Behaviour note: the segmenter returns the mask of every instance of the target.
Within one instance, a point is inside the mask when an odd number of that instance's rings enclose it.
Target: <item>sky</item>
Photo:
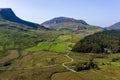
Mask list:
[[[39,23],[39,24],[47,20],[49,20],[55,17],[62,17],[60,16],[68,17],[72,18],[85,20],[88,24],[101,26],[102,27],[107,27],[115,23],[120,21],[120,0],[0,0],[0,8],[12,8],[12,9],[18,17],[19,17],[25,20],[37,23]]]

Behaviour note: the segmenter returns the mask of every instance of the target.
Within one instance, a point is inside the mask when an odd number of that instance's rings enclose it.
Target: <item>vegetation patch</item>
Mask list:
[[[108,30],[110,31],[105,31],[96,33],[92,35],[86,37],[82,40],[81,40],[78,42],[76,44],[73,48],[73,51],[81,52],[86,53],[109,53],[107,54],[112,53],[119,53],[120,51],[120,31],[118,30],[119,31],[115,30]]]
[[[1,45],[0,47],[0,51],[3,51],[3,47]]]
[[[60,43],[56,43],[52,42],[54,43],[48,42],[44,43],[43,41],[42,43],[40,43],[36,46],[26,49],[28,51],[46,51],[59,52],[65,53],[66,51],[66,45],[65,44],[61,42]]]
[[[56,40],[52,42],[49,42],[45,41],[47,42],[42,42],[40,43],[36,46],[26,49],[28,51],[48,51],[57,52],[66,53],[66,43],[64,42],[72,40],[70,39],[72,38],[68,35],[62,35],[64,36],[59,36]]]
[[[120,57],[116,57],[118,58],[114,58],[113,57],[112,62],[120,61]]]
[[[52,44],[46,43],[39,43],[38,45],[27,49],[25,50],[30,51],[39,51],[43,50],[44,51],[48,51],[51,45]]]
[[[65,53],[66,51],[66,47],[65,43],[56,43],[58,44],[54,44],[50,47],[50,51],[56,52],[60,52]]]

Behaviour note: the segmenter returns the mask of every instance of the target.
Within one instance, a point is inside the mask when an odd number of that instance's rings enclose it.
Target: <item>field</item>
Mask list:
[[[45,68],[38,69],[26,70],[20,70],[16,71],[18,70],[12,71],[8,71],[0,72],[1,74],[0,75],[0,79],[3,80],[51,80],[51,76],[55,73],[58,72],[62,72],[66,71],[63,67],[57,66],[53,67]]]
[[[0,59],[0,64],[2,64],[10,60],[17,58],[19,55],[17,52],[18,51],[12,50],[10,52],[9,50],[5,57],[1,58]]]
[[[27,47],[23,50],[19,52],[19,50],[8,50],[3,56],[2,51],[2,46],[0,49],[1,49],[0,66],[0,80],[120,80],[120,76],[119,78],[120,72],[120,54],[101,54],[85,53],[81,53],[73,52],[69,50],[71,50],[75,43],[80,40],[89,35],[94,34],[97,30],[94,31],[87,31],[87,33],[86,33],[83,31],[71,34],[72,33],[65,33],[63,34],[57,33],[57,35],[54,35],[52,37],[54,36],[54,39],[50,39],[50,37],[47,38],[47,37],[41,35],[42,38],[47,40],[40,41],[37,45],[30,46],[32,47]],[[83,68],[91,63],[98,66],[95,68],[90,66],[90,68],[86,69]],[[62,64],[66,63],[67,68]],[[70,71],[69,69],[68,71],[68,68],[73,69]],[[67,55],[69,52],[70,51],[70,54],[68,55]],[[75,72],[71,71],[74,70],[77,72]],[[38,34],[39,32],[35,33]],[[44,35],[48,36],[47,34]],[[69,56],[70,58],[66,57]],[[100,30],[98,30],[98,31],[102,31]],[[73,61],[70,60],[73,59]]]
[[[50,42],[48,38],[48,41],[45,41],[41,42],[35,46],[31,47],[26,49],[26,51],[49,51],[53,52],[66,53],[66,46],[65,42],[67,42],[69,44],[69,48],[71,49],[77,41],[81,40],[82,39],[86,36],[93,34],[96,32],[101,31],[101,29],[96,29],[98,30],[93,31],[95,30],[90,31],[92,30],[84,31],[85,30],[81,31],[77,32],[78,33],[73,33],[67,32],[56,37],[56,39],[54,39],[51,43],[51,40]],[[87,33],[84,33],[85,32]]]
[[[57,43],[46,42],[45,44],[45,42],[43,43],[44,42],[40,43],[36,46],[26,49],[28,51],[46,51],[59,52],[65,53],[66,49],[66,45],[65,44],[61,42]]]
[[[87,54],[77,53],[73,53],[72,52],[71,57],[73,57],[75,61],[72,63],[67,65],[72,68],[75,64],[80,64],[81,62],[85,62],[90,61],[88,60],[92,57],[94,57],[95,60],[93,61],[97,62],[100,69],[99,70],[95,69],[86,70],[80,71],[76,73],[70,72],[56,73],[56,74],[52,76],[52,80],[119,80],[120,78],[118,75],[120,74],[119,72],[120,70],[120,64],[119,60],[115,62],[113,62],[111,61],[115,58],[119,58],[120,54],[112,54],[108,55],[102,54],[104,55],[96,54],[89,54],[91,55]]]
[[[18,80],[20,79],[24,80],[25,79],[29,80],[33,80],[34,77],[34,80],[69,80],[103,80],[101,79],[108,80],[118,80],[120,79],[119,75],[120,67],[120,61],[119,63],[120,58],[120,54],[102,54],[91,54],[93,53],[87,54],[71,52],[70,57],[71,57],[75,60],[71,63],[66,65],[69,66],[71,68],[76,65],[79,64],[86,62],[87,62],[92,58],[94,58],[94,60],[98,65],[99,69],[82,70],[78,72],[73,72],[69,71],[65,68],[62,65],[63,62],[67,62],[70,60],[64,56],[64,54],[52,52],[43,51],[39,51],[31,54],[31,53],[24,55],[24,57],[20,59],[17,59],[13,60],[11,65],[10,65],[6,67],[13,68],[12,70],[2,71],[0,73],[0,79]],[[43,66],[54,65],[52,64],[57,64],[56,66],[50,67],[41,67]],[[15,68],[23,68],[23,70],[18,70]]]
[[[40,43],[36,46],[26,49],[28,51],[49,51],[53,52],[66,53],[66,44],[65,43],[68,39],[70,42],[71,36],[69,35],[61,35],[63,36],[59,36],[57,39],[52,42],[47,42],[49,41],[45,42],[42,42]]]

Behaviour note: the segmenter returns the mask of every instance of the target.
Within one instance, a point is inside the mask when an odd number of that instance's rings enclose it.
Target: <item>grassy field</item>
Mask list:
[[[0,58],[0,64],[2,64],[10,60],[17,58],[19,55],[17,51],[15,50],[10,50],[12,51],[8,51],[8,54],[3,54],[7,56],[4,56],[6,57]]]
[[[37,80],[50,80],[52,75],[56,73],[68,71],[63,67],[61,66],[63,62],[66,62],[70,60],[64,56],[64,54],[52,52],[43,51],[35,52],[30,53],[25,51],[22,51],[21,55],[24,57],[20,58],[15,58],[19,55],[15,53],[15,52],[14,50],[14,54],[12,50],[12,53],[11,53],[5,57],[0,60],[1,61],[3,61],[0,63],[6,62],[10,60],[12,60],[11,62],[11,65],[5,67],[10,68],[14,68],[12,69],[19,68],[34,68],[36,69],[28,70],[21,70],[5,71],[0,71],[0,80],[7,80],[5,79],[12,80],[34,80],[32,79]],[[57,64],[54,68],[54,66],[53,67],[45,68],[38,68],[41,67],[48,66],[50,65],[55,65],[53,64]],[[13,60],[11,59],[15,59]],[[3,67],[2,65],[1,67]]]
[[[42,42],[40,43],[36,46],[26,49],[28,51],[48,51],[55,52],[66,53],[66,46],[65,42],[68,40],[70,40],[71,36],[67,35],[63,36],[64,35],[60,36],[54,41],[52,42]]]
[[[0,59],[4,57],[6,55],[2,52],[0,52]]]
[[[17,80],[36,80],[118,80],[120,79],[119,75],[120,75],[119,71],[120,73],[120,54],[93,54],[91,53],[87,54],[71,52],[70,56],[74,59],[74,62],[69,64],[66,64],[71,68],[77,64],[79,64],[83,62],[87,62],[92,58],[94,58],[94,61],[97,62],[98,66],[101,69],[97,70],[98,69],[83,70],[76,73],[69,71],[62,66],[61,64],[64,62],[66,62],[70,60],[64,56],[64,54],[52,52],[45,51],[41,51],[39,52],[38,52],[29,53],[25,52],[21,54],[24,55],[24,57],[20,59],[15,59],[9,67],[14,67],[12,68],[19,67],[17,68],[22,67],[20,68],[24,67],[28,68],[33,67],[48,66],[46,65],[59,64],[56,66],[47,68],[27,70],[9,71],[0,71],[0,79]],[[10,54],[9,57],[12,57]]]
[[[61,42],[57,43],[52,43],[51,45],[51,42],[43,43],[44,42],[40,43],[36,46],[26,49],[28,51],[47,51],[56,52],[65,53],[66,51],[66,47],[65,43]]]
[[[64,55],[64,54],[57,53],[53,52],[41,51],[39,52],[35,52],[35,53],[24,56],[22,59],[17,59],[13,61],[10,67],[17,68],[19,68],[21,65],[21,68],[26,68],[39,67],[52,65],[57,64],[61,64],[66,61],[69,61],[69,59],[67,59]]]
[[[66,71],[63,67],[59,66],[55,66],[55,67],[44,68],[40,69],[26,70],[11,71],[8,71],[0,72],[0,80],[51,80],[51,76],[55,73],[63,72]]]
[[[48,51],[51,45],[50,44],[42,43],[37,44],[39,45],[26,49],[28,51],[39,51],[44,50]]]
[[[67,64],[66,65],[72,69],[76,69],[74,67],[79,64],[86,63],[84,62],[89,62],[91,58],[93,58],[95,63],[98,65],[99,69],[81,70],[76,73],[69,71],[61,65],[65,62],[69,62],[70,60],[65,56],[66,52],[66,42],[68,43],[69,51],[73,47],[76,42],[84,38],[84,37],[95,33],[97,30],[94,31],[87,30],[87,34],[83,32],[85,31],[81,31],[71,34],[73,33],[68,33],[62,34],[58,33],[55,35],[53,35],[51,36],[47,34],[43,35],[45,33],[41,31],[42,35],[39,34],[39,32],[31,33],[29,34],[40,35],[39,39],[40,39],[41,42],[40,42],[36,45],[32,47],[28,48],[24,50],[19,53],[15,50],[11,50],[7,52],[7,54],[3,57],[0,58],[0,62],[1,66],[0,67],[13,68],[13,69],[18,68],[34,68],[30,70],[16,70],[8,71],[6,70],[0,71],[0,80],[120,80],[120,76],[119,78],[120,72],[120,54],[91,54],[93,53],[85,54],[81,53],[71,52],[70,57],[71,57],[75,60],[71,63]],[[41,67],[48,66],[56,64],[56,66],[45,68],[38,68]],[[3,66],[4,62],[5,64],[6,62],[10,62],[11,64],[7,66]],[[41,38],[43,38],[46,40],[41,41]],[[53,34],[53,32],[49,32],[52,34]],[[47,38],[47,36],[50,36],[50,37]],[[101,31],[102,30],[98,30],[99,31]],[[55,36],[58,35],[57,37]],[[1,49],[2,51],[2,46]]]
[[[109,55],[104,54],[100,55],[102,54],[90,54],[92,53],[88,54],[77,53],[73,53],[70,55],[73,59],[74,58],[75,61],[72,63],[67,65],[72,68],[74,65],[79,64],[82,62],[85,62],[90,61],[88,60],[94,57],[94,61],[97,62],[100,69],[99,70],[93,69],[80,71],[77,73],[69,72],[57,73],[52,76],[52,80],[120,80],[119,73],[120,75],[119,70],[120,72],[120,64],[119,60],[117,60],[114,62],[112,60],[117,58],[118,59],[119,59],[120,55],[120,54],[107,54]]]
[[[3,49],[2,45],[1,47],[0,45],[0,51],[4,50]]]
[[[29,68],[40,67],[52,65],[57,64],[61,65],[63,62],[69,61],[69,59],[64,56],[64,54],[52,52],[43,51],[35,52],[30,53],[25,51],[23,51],[22,50],[21,55],[23,57],[19,58],[19,53],[18,55],[17,51],[14,50],[13,52],[13,50],[8,52],[10,53],[5,57],[0,59],[1,68],[2,67],[17,68]],[[7,63],[5,62],[10,62],[11,64],[7,66],[5,66],[1,65]]]
[[[30,51],[48,51],[55,52],[66,53],[66,41],[69,45],[70,50],[78,40],[74,39],[76,38],[80,39],[79,40],[83,38],[88,35],[90,34],[83,35],[85,34],[74,34],[72,35],[71,33],[69,34],[57,36],[59,37],[57,38],[52,42],[47,42],[49,41],[45,42],[42,42],[40,43],[36,46],[30,47],[32,48],[28,48],[25,50]]]
[[[120,70],[117,71],[113,69],[114,70],[108,70],[102,71],[104,70],[98,71],[94,70],[86,71],[81,71],[81,73],[73,73],[71,72],[59,73],[52,76],[52,80],[119,80],[120,78],[118,75],[120,74],[118,73]],[[108,72],[111,71],[113,72]]]

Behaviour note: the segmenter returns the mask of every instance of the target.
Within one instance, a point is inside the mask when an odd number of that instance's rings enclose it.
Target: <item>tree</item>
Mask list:
[[[120,52],[119,47],[120,49],[120,30],[118,31],[111,30],[109,31],[105,31],[96,33],[92,35],[88,36],[76,43],[72,50],[74,51],[86,53],[119,53]],[[106,49],[108,50],[105,50]]]

